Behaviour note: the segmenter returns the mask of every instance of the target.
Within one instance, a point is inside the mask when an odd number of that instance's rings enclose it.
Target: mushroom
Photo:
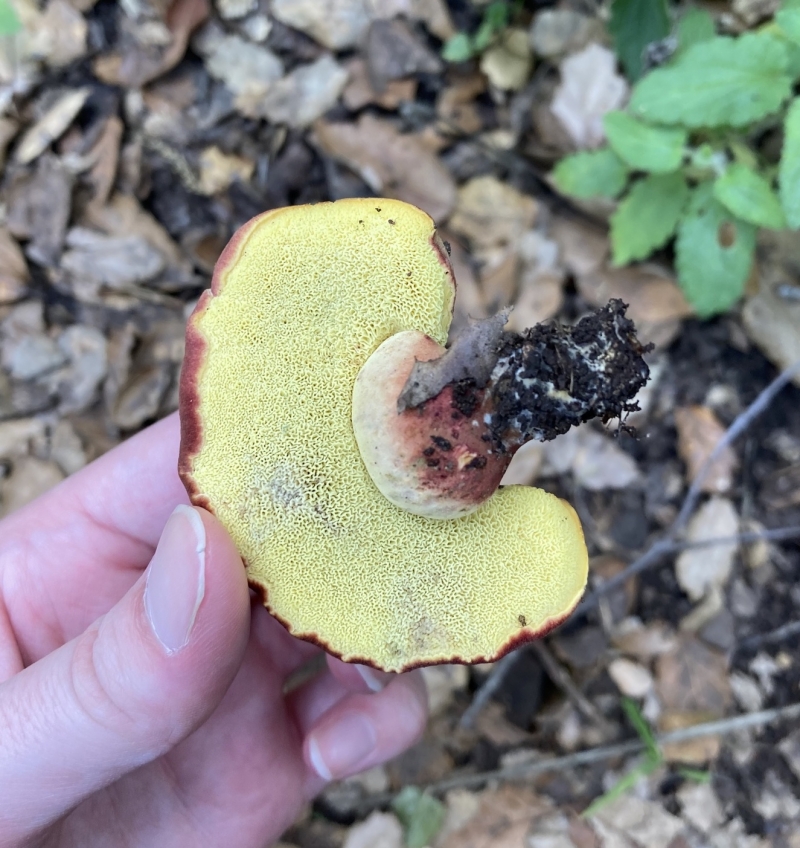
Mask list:
[[[446,342],[456,288],[447,253],[428,215],[398,200],[350,199],[267,212],[241,227],[218,259],[210,291],[204,292],[188,323],[180,399],[182,433],[179,470],[192,502],[214,512],[229,530],[245,562],[249,581],[272,614],[294,635],[316,643],[345,660],[395,672],[434,663],[491,661],[558,625],[578,603],[587,578],[587,553],[579,521],[569,504],[537,488],[508,486],[470,506],[470,514],[445,520],[421,515],[390,500],[373,480],[375,459],[385,453],[396,466],[409,424],[392,427],[398,401],[417,359],[434,359]],[[485,440],[467,438],[469,415],[458,421],[465,438],[430,442],[463,469],[476,470]],[[483,390],[476,386],[482,367],[472,362],[472,375],[445,387],[447,402],[471,389],[479,405],[485,401],[497,363],[497,344],[488,343],[490,372]],[[419,416],[419,408],[445,410],[444,400],[413,398],[402,416]],[[499,322],[472,330],[476,348],[491,335],[502,342]],[[471,500],[459,490],[456,501]]]

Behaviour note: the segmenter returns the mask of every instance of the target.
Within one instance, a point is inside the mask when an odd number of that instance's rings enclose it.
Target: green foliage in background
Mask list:
[[[480,25],[474,34],[462,32],[458,33],[448,40],[442,50],[442,56],[446,61],[455,62],[464,62],[482,54],[508,26],[521,3],[507,0],[495,0],[485,7]]]
[[[705,317],[725,311],[740,299],[753,262],[757,228],[800,228],[800,98],[792,93],[800,78],[800,0],[788,0],[767,27],[732,38],[715,35],[713,19],[705,11],[691,10],[676,24],[674,53],[666,64],[645,74],[634,86],[627,110],[608,113],[603,121],[609,146],[597,151],[577,153],[562,160],[552,172],[560,191],[578,197],[620,198],[611,220],[612,259],[618,265],[645,258],[674,239],[679,283],[698,315]],[[632,54],[643,55],[642,37],[632,35],[632,18],[612,29],[616,39],[627,37],[631,42],[623,47],[617,42],[619,57],[633,77]],[[766,161],[752,143],[764,131],[782,131],[783,143],[779,162]],[[616,0],[611,13],[624,7],[643,15],[639,0]]]
[[[12,36],[19,32],[22,28],[21,23],[13,6],[9,0],[0,0],[0,36]]]
[[[608,26],[618,56],[629,79],[635,82],[644,72],[644,56],[647,46],[665,38],[670,33],[670,20],[666,0],[613,0],[611,7],[611,14]]]
[[[413,786],[406,786],[395,798],[391,806],[404,828],[407,848],[423,848],[432,843],[444,823],[445,809],[442,803],[432,796]]]

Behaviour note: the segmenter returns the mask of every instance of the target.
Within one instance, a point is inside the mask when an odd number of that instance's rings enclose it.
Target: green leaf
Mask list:
[[[605,114],[604,127],[610,146],[618,156],[632,168],[655,173],[666,173],[677,170],[681,165],[687,140],[687,132],[682,129],[655,127],[641,122],[624,112],[616,111]]]
[[[650,43],[661,40],[669,34],[670,24],[666,0],[612,0],[610,21],[608,27],[612,37],[615,51],[629,77],[633,82],[643,74],[643,57],[645,49]]]
[[[741,163],[733,163],[727,167],[724,174],[715,181],[713,188],[713,196],[735,216],[754,225],[774,229],[783,229],[786,224],[780,201],[767,180],[755,171]]]
[[[410,848],[423,848],[433,842],[443,823],[445,814],[445,808],[437,799],[413,786],[407,786],[397,795],[392,803],[392,807],[406,830],[406,845]]]
[[[787,38],[796,43],[800,43],[800,8],[783,8],[776,13],[775,17],[775,21],[780,29]]]
[[[480,53],[487,49],[497,34],[508,25],[509,15],[509,8],[507,3],[502,0],[497,0],[486,7],[481,24],[475,34],[474,39],[474,44],[476,52]]]
[[[599,197],[614,198],[621,192],[626,183],[628,174],[626,166],[610,148],[605,148],[596,151],[580,152],[566,157],[560,161],[552,172],[552,176],[557,187],[562,193],[584,199]]]
[[[683,52],[696,44],[708,41],[715,37],[715,25],[713,17],[707,11],[691,7],[679,20],[677,28],[678,51]]]
[[[651,175],[635,183],[628,195],[624,198],[611,218],[611,240],[614,265],[621,265],[633,260],[645,258],[654,250],[667,242],[674,232],[689,195],[689,191],[685,178],[679,172],[665,175]]]
[[[442,58],[450,62],[461,62],[469,60],[476,54],[470,36],[465,33],[457,33],[448,40],[442,49]]]
[[[13,36],[23,28],[14,8],[9,0],[0,0],[0,36]]]
[[[779,168],[779,193],[788,226],[794,229],[800,228],[800,98],[795,98],[790,105],[785,121],[783,146]]]
[[[680,285],[698,315],[706,317],[722,312],[733,306],[741,296],[752,265],[756,231],[753,226],[734,217],[713,196],[711,184],[702,184],[695,189],[687,213],[678,228],[676,244],[676,263]]]
[[[635,701],[628,697],[621,698],[621,705],[629,721],[639,736],[646,748],[648,756],[652,759],[657,760],[663,759],[656,739],[650,726]]]
[[[748,33],[738,38],[719,37],[694,45],[671,66],[654,70],[635,86],[630,106],[633,112],[648,121],[669,124],[681,124],[690,127],[744,126],[777,110],[791,93],[792,80],[787,71],[788,56],[786,44],[773,37],[762,33]]]

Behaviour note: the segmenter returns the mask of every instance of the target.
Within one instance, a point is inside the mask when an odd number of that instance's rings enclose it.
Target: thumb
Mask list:
[[[223,697],[242,660],[249,633],[249,597],[244,568],[232,542],[220,523],[209,512],[179,505],[168,520],[155,553],[146,572],[115,607],[76,638],[0,685],[0,843],[26,837],[59,818],[83,799],[137,767],[164,754],[205,721]]]

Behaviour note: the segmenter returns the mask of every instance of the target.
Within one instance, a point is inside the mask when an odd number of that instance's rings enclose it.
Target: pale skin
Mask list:
[[[328,778],[344,777],[394,757],[420,737],[426,718],[426,696],[418,673],[390,676],[328,657],[323,672],[287,696],[282,692],[286,680],[321,650],[292,637],[250,596],[242,563],[228,534],[208,511],[175,507],[189,502],[177,475],[178,423],[174,415],[134,437],[0,524],[0,846],[97,846],[265,846],[276,840]]]

